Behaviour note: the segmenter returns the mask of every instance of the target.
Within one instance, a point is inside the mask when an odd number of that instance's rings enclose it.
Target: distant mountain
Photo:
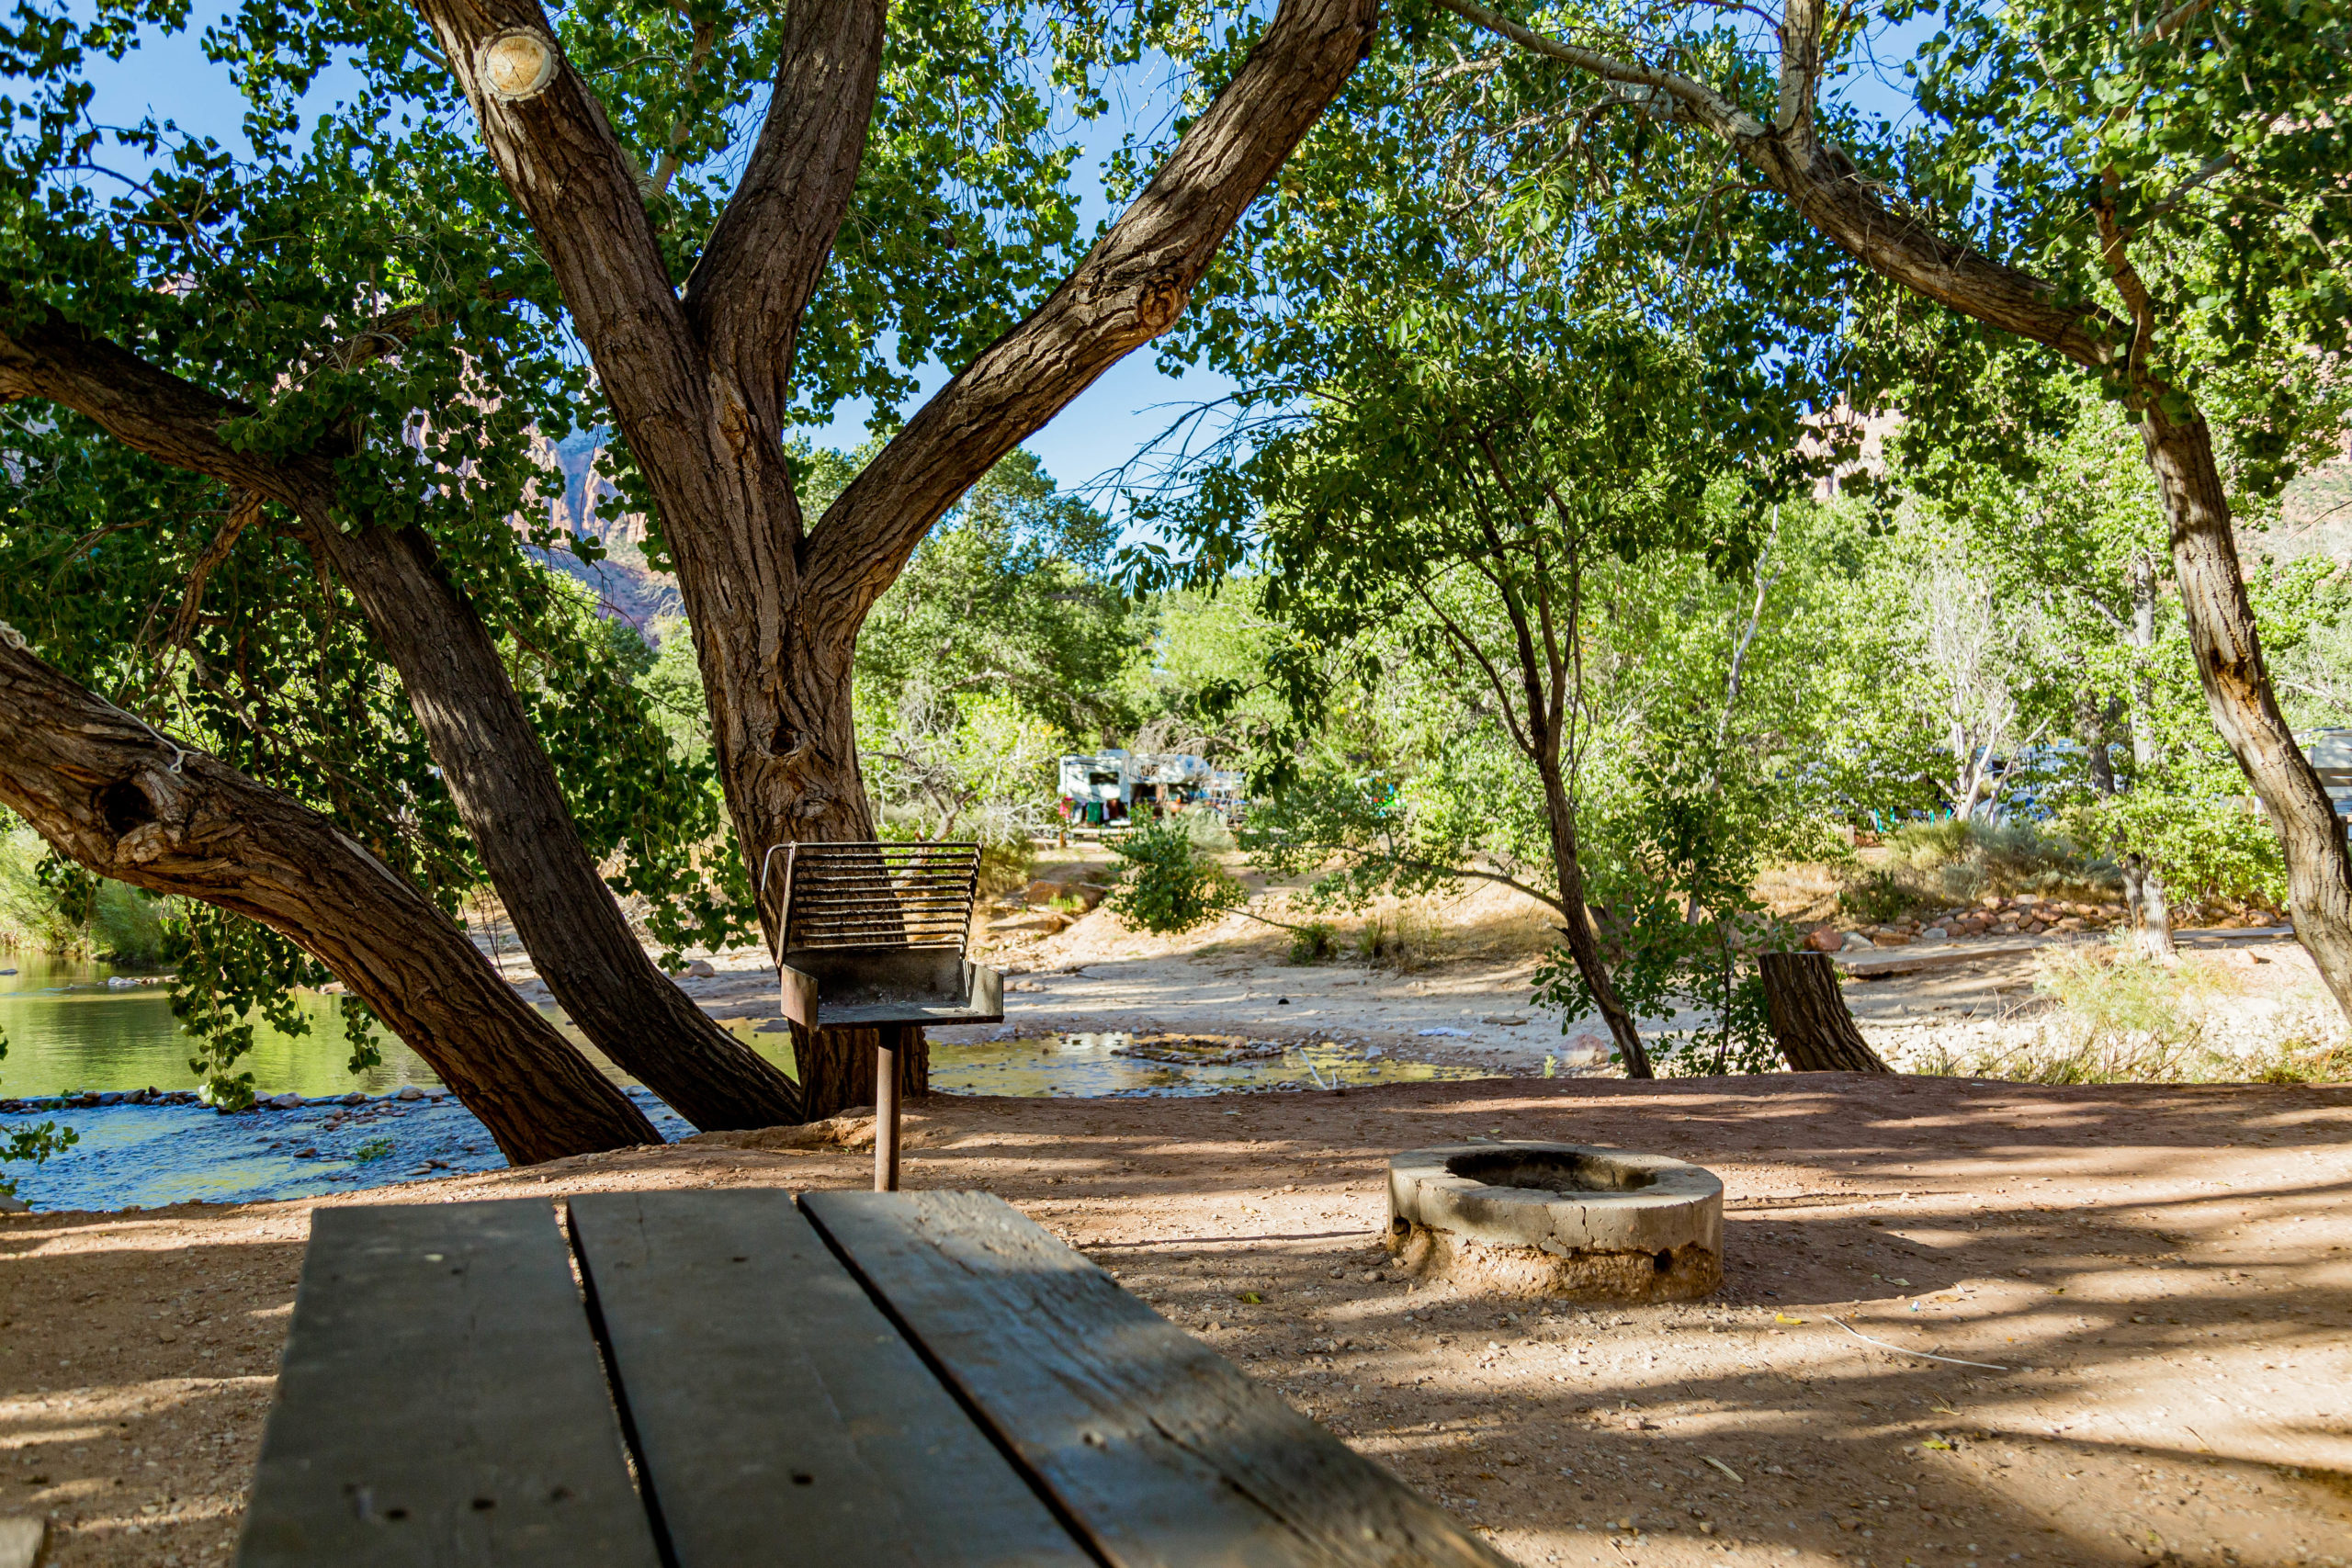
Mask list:
[[[565,475],[565,492],[551,503],[550,519],[559,528],[599,541],[607,555],[603,560],[586,562],[567,549],[530,551],[549,567],[575,579],[597,595],[605,613],[632,625],[650,642],[659,641],[653,627],[658,617],[683,614],[682,599],[673,577],[648,566],[642,546],[649,531],[644,514],[613,509],[617,491],[599,472],[599,460],[610,440],[610,431],[600,428],[573,434],[560,442],[542,442],[539,456]]]

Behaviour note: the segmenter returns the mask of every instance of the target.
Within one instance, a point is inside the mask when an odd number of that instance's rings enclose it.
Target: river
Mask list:
[[[0,1128],[47,1120],[74,1130],[81,1142],[41,1167],[0,1166],[36,1209],[124,1210],[192,1201],[232,1201],[299,1197],[499,1168],[504,1163],[480,1123],[457,1102],[421,1058],[379,1030],[380,1065],[354,1075],[336,999],[306,993],[299,1000],[310,1030],[289,1037],[255,1020],[254,1049],[238,1062],[263,1098],[299,1093],[311,1103],[225,1115],[201,1105],[76,1105],[25,1111],[0,1120]],[[163,984],[107,965],[0,950],[0,1030],[9,1047],[0,1065],[0,1097],[15,1100],[193,1089],[198,1083]],[[932,1043],[932,1086],[944,1093],[1119,1098],[1286,1089],[1476,1075],[1471,1069],[1396,1059],[1326,1043],[1236,1062],[1131,1057],[1124,1034],[1056,1034],[967,1044]],[[557,1019],[558,1027],[639,1102],[667,1138],[693,1131]],[[791,1071],[790,1035],[741,1021],[731,1025],[753,1049]]]

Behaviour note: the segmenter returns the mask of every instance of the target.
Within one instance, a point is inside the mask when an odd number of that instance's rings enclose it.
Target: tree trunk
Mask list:
[[[253,412],[179,379],[47,310],[0,294],[24,318],[0,337],[0,398],[37,397],[74,410],[149,457],[277,502],[302,523],[306,543],[339,572],[393,661],[461,818],[549,988],[591,1041],[699,1127],[762,1126],[796,1119],[790,1081],[705,1016],[651,965],[582,845],[549,765],[479,615],[443,577],[428,537],[416,527],[344,526],[367,518],[367,497],[345,497],[330,457],[315,452],[275,456],[224,442],[220,427]]]
[[[2225,492],[2215,466],[2208,427],[2200,418],[2176,425],[2152,406],[2143,416],[2142,435],[2162,494],[2190,640],[2211,716],[2279,834],[2289,876],[2289,904],[2297,933],[2346,1017],[2352,1018],[2352,864],[2343,827],[2312,764],[2298,747],[2275,699],[2237,557]]]
[[[203,754],[182,750],[24,651],[14,633],[0,627],[0,796],[65,856],[98,874],[164,894],[198,898],[271,926],[323,963],[432,1067],[517,1165],[662,1140],[644,1115],[496,975],[463,933],[424,896],[318,814]]]
[[[791,1079],[709,1018],[653,964],[581,841],[554,775],[485,626],[438,570],[430,543],[419,530],[368,529],[348,536],[320,527],[313,536],[340,570],[393,660],[454,804],[542,980],[591,1043],[700,1130],[765,1127],[800,1120],[799,1099]]]
[[[806,1119],[821,1120],[853,1107],[872,1106],[876,1102],[876,1059],[881,1032],[876,1029],[830,1029],[813,1032],[794,1025],[792,1032]],[[898,1049],[899,1091],[902,1100],[928,1097],[928,1041],[924,1029],[904,1028]]]
[[[2124,857],[2121,872],[2125,886],[2127,914],[2136,948],[2148,957],[2169,960],[2177,953],[2173,937],[2167,897],[2159,872],[2142,856],[2133,852]]]
[[[2075,709],[2076,736],[2085,751],[2087,782],[2091,789],[2099,795],[2113,795],[2116,790],[2105,709],[2097,693],[2086,691],[2076,695]]]
[[[1572,957],[1606,1024],[1631,1078],[1650,1080],[1655,1075],[1636,1023],[1620,1000],[1602,958],[1590,920],[1571,914],[1561,928]],[[1538,766],[1544,785],[1547,819],[1562,908],[1582,912],[1587,907],[1577,840],[1574,809],[1555,762]]]
[[[1762,953],[1758,959],[1773,1035],[1790,1066],[1796,1071],[1844,1071],[1884,1074],[1893,1071],[1864,1042],[1842,997],[1838,969],[1829,954],[1814,953]]]
[[[2135,550],[2127,565],[2127,579],[2132,606],[2132,621],[2126,642],[2133,649],[2131,735],[2134,783],[2145,776],[2157,761],[2156,737],[2154,723],[2154,682],[2152,665],[2156,638],[2156,572],[2154,561],[2145,554]]]

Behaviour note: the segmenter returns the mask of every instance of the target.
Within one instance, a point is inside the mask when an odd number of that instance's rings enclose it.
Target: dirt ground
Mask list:
[[[2344,1563],[2352,1552],[2352,1090],[2292,1087],[2048,1089],[1956,1079],[1826,1076],[1664,1081],[1506,1078],[1329,1093],[1136,1101],[933,1100],[921,1103],[907,1184],[994,1190],[1082,1248],[1134,1291],[1528,1563]],[[60,1565],[219,1563],[232,1550],[312,1202],[104,1215],[33,1214],[0,1224],[0,1515],[49,1514]],[[1402,1148],[1478,1138],[1565,1139],[1681,1155],[1714,1168],[1726,1183],[1726,1287],[1702,1303],[1611,1310],[1475,1298],[1399,1278],[1379,1249],[1384,1160]],[[734,1134],[325,1201],[392,1202],[676,1185],[862,1186],[868,1156],[804,1133]]]

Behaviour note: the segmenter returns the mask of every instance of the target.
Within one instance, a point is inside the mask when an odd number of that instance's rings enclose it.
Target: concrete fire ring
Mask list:
[[[1516,1141],[1442,1146],[1405,1152],[1389,1162],[1390,1249],[1406,1268],[1423,1278],[1501,1293],[1593,1301],[1641,1302],[1695,1298],[1716,1291],[1722,1280],[1722,1182],[1703,1168],[1669,1157],[1572,1144]]]

